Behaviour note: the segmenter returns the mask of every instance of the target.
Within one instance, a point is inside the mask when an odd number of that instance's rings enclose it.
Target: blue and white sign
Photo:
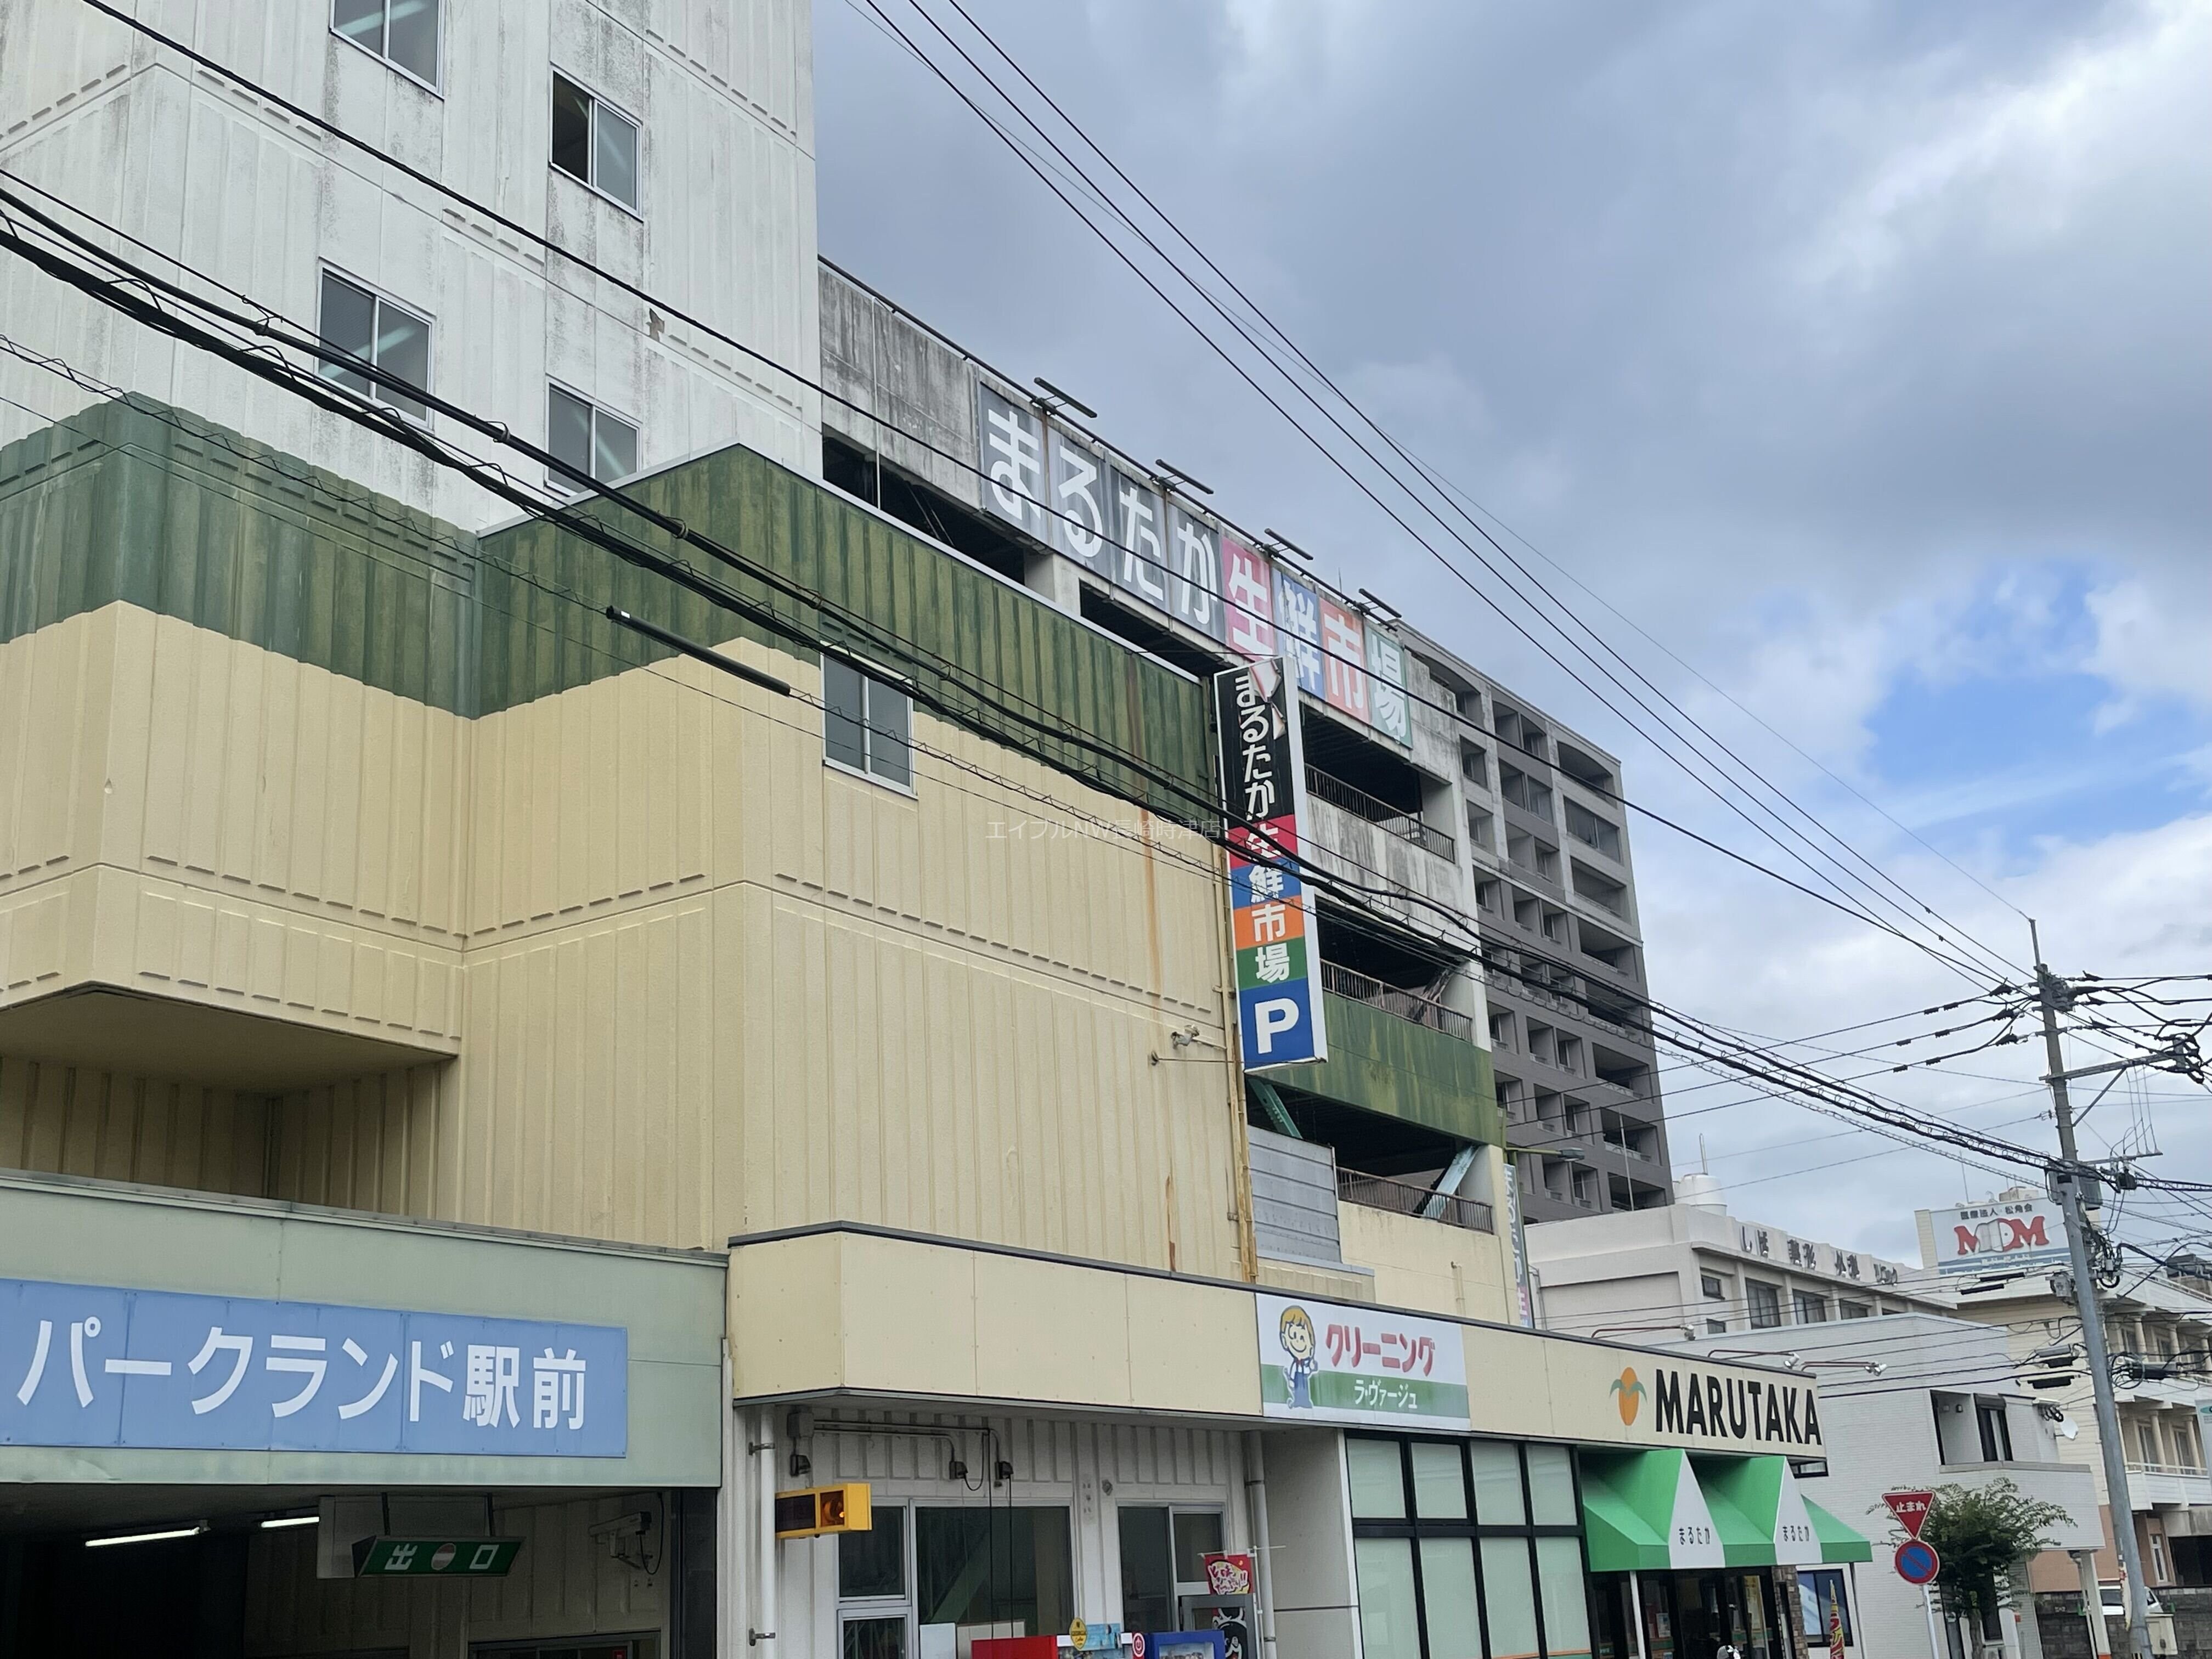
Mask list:
[[[627,1332],[624,1328],[0,1279],[0,1444],[618,1458],[627,1450]]]

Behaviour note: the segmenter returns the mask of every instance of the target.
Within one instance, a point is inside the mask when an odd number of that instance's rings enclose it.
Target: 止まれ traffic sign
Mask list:
[[[1909,1583],[1917,1586],[1925,1585],[1936,1578],[1941,1568],[1941,1561],[1936,1551],[1926,1542],[1914,1539],[1898,1547],[1894,1559],[1895,1568],[1900,1577]]]
[[[1926,1489],[1887,1492],[1882,1500],[1911,1540],[1918,1538],[1932,1504],[1933,1492]]]

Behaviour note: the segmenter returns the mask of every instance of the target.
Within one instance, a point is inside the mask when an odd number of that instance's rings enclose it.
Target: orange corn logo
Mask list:
[[[1609,1392],[1614,1396],[1620,1419],[1624,1425],[1632,1425],[1639,1413],[1642,1398],[1647,1393],[1644,1385],[1638,1380],[1633,1367],[1625,1368],[1619,1378],[1611,1384]]]

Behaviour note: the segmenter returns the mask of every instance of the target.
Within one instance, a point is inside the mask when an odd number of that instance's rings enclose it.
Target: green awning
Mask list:
[[[1584,1530],[1593,1571],[1623,1571],[1717,1567],[1728,1565],[1723,1537],[1686,1453],[1679,1449],[1665,1448],[1638,1452],[1585,1452],[1581,1459]]]
[[[1760,1457],[1694,1457],[1690,1461],[1725,1553],[1725,1565],[1731,1566],[1766,1566],[1777,1564],[1771,1494],[1775,1485],[1771,1466],[1787,1467],[1779,1456]]]
[[[1869,1540],[1809,1499],[1804,1499],[1804,1506],[1820,1542],[1822,1563],[1830,1564],[1871,1560],[1872,1551]]]
[[[1692,1455],[1680,1449],[1666,1448],[1635,1452],[1584,1450],[1581,1458],[1583,1528],[1592,1571],[1624,1571],[1814,1565],[1871,1559],[1869,1540],[1803,1497],[1785,1457]]]

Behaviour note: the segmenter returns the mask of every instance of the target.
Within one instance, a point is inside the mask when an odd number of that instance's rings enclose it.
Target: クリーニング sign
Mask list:
[[[1263,1415],[1282,1420],[1465,1430],[1470,1424],[1465,1348],[1460,1327],[1389,1310],[1259,1293],[1256,1299]]]

